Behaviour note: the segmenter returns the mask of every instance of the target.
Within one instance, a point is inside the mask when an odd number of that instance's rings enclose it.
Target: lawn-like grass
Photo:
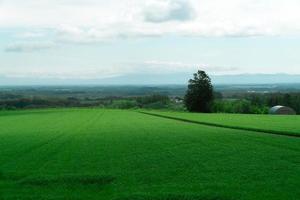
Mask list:
[[[217,199],[221,200],[254,199],[300,199],[300,142],[299,138],[245,131],[205,126],[147,115],[133,111],[90,109],[79,109],[63,110],[27,111],[0,114],[0,199],[52,199],[76,199],[149,200],[202,200]]]
[[[218,125],[231,128],[243,129],[247,129],[255,131],[263,131],[272,133],[277,134],[281,134],[295,136],[300,136],[300,116],[293,115],[287,116],[289,115],[257,115],[235,114],[205,114],[181,112],[165,111],[153,111],[143,110],[140,112],[147,112],[145,113],[155,114],[168,117],[176,118],[185,120],[189,120],[193,122],[206,123],[209,125]]]

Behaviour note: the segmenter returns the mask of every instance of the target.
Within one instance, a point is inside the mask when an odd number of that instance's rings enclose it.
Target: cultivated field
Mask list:
[[[283,135],[300,136],[300,116],[296,116],[292,115],[291,116],[269,115],[256,115],[234,114],[202,114],[181,112],[159,111],[141,111],[151,114],[158,115],[162,117],[168,117],[180,120],[185,120],[189,121],[193,123],[199,123],[215,126],[227,127],[235,129],[240,129],[258,131]]]
[[[37,200],[76,199],[139,200],[252,200],[256,199],[281,200],[285,199],[292,200],[300,200],[300,139],[297,135],[300,125],[300,117],[285,117],[234,115],[213,115],[191,114],[160,112],[155,114],[173,116],[180,119],[171,119],[141,113],[137,111],[107,110],[99,109],[56,109],[52,110],[0,112],[0,200],[31,199]],[[186,121],[180,121],[181,117],[197,121],[260,129],[273,130],[275,134],[218,127],[203,125]],[[284,135],[287,131],[292,133],[296,136],[275,135],[282,131]]]

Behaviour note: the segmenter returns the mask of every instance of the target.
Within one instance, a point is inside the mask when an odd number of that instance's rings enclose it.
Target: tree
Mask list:
[[[214,97],[213,96],[213,86],[212,86],[210,77],[207,75],[205,71],[201,71],[199,70],[198,72],[194,74],[194,78],[189,80],[188,89],[184,99],[185,105],[188,111],[193,112],[202,112],[206,113],[211,112],[211,105]]]

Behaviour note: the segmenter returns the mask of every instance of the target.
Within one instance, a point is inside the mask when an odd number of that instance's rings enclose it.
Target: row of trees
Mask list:
[[[23,109],[36,108],[40,108],[71,107],[96,107],[117,108],[121,109],[140,108],[151,108],[156,109],[169,108],[172,103],[169,97],[165,95],[153,94],[155,95],[142,96],[138,97],[122,98],[110,97],[99,99],[81,99],[73,97],[61,98],[51,98],[47,97],[39,98],[41,97],[25,98],[9,99],[0,101],[0,110],[8,110]]]
[[[74,98],[40,98],[35,97],[31,98],[22,98],[10,100],[11,99],[0,101],[0,110],[13,110],[20,109],[39,108],[46,108],[53,107],[51,108],[58,107],[82,107],[87,106],[78,99]]]
[[[15,96],[7,98],[1,98],[0,105],[0,109],[16,109],[37,108],[60,107],[100,107],[126,109],[135,108],[165,109],[182,110],[186,109],[191,112],[203,112],[232,113],[263,114],[268,113],[269,108],[276,105],[282,105],[291,107],[298,113],[300,113],[300,93],[296,93],[286,94],[282,93],[268,94],[257,93],[253,94],[243,93],[236,93],[229,99],[223,99],[221,93],[214,92],[211,80],[207,74],[203,71],[198,71],[189,82],[188,88],[184,100],[184,106],[180,98],[173,98],[172,100],[166,95],[157,94],[144,96],[132,97],[116,97],[94,98],[88,98],[83,96],[82,98],[70,97],[61,98],[39,97],[26,98]]]
[[[252,105],[259,106],[259,107],[264,106],[271,107],[277,105],[282,105],[287,106],[292,108],[298,113],[300,113],[300,93],[273,93],[271,94],[256,94],[246,95],[244,98],[251,102]]]
[[[205,112],[203,113],[212,112],[235,113],[260,114],[264,114],[268,113],[269,108],[277,105],[281,105],[288,106],[292,108],[298,113],[300,113],[300,93],[290,93],[292,94],[283,93],[261,94],[262,93],[248,94],[246,93],[236,94],[233,99],[228,100],[220,99],[220,95],[218,96],[213,92],[213,88],[211,80],[207,74],[203,71],[199,71],[194,74],[194,78],[189,80],[188,89],[184,99],[185,105],[188,111],[193,112]]]
[[[227,100],[221,99],[223,100],[215,100],[212,105],[211,110],[211,112],[216,113],[232,113],[251,114],[267,114],[269,111],[269,107],[265,105],[256,105],[252,103],[251,102],[251,101],[245,99],[231,100]]]

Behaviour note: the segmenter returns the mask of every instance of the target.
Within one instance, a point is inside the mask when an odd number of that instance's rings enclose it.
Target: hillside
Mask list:
[[[300,137],[300,117],[291,115],[292,116],[270,115],[256,115],[234,114],[220,114],[216,113],[208,114],[203,114],[182,112],[158,111],[140,111],[143,113],[152,115],[164,118],[169,118],[180,121],[184,121],[192,123],[218,127],[228,128],[240,130],[248,130],[256,132],[260,132],[272,134],[285,135],[291,136]]]
[[[8,111],[0,113],[0,199],[10,200],[17,199],[47,199],[67,199],[146,200],[235,200],[240,199],[244,200],[265,199],[271,200],[288,199],[299,199],[300,169],[299,161],[300,149],[300,141],[298,137],[269,134],[259,132],[209,126],[144,114],[137,111],[121,110],[89,109],[53,109],[49,110]],[[194,114],[190,117],[217,123],[217,118],[227,124],[235,123],[233,118],[238,117],[248,127],[254,127],[256,123],[262,128],[271,128],[278,131],[286,129],[297,132],[299,116],[293,120],[281,120],[281,126],[272,125],[273,119],[268,116],[263,117],[269,123],[265,123],[254,115],[237,116],[225,115],[217,115],[210,118],[205,115]],[[174,117],[187,117],[180,113],[172,113]]]

